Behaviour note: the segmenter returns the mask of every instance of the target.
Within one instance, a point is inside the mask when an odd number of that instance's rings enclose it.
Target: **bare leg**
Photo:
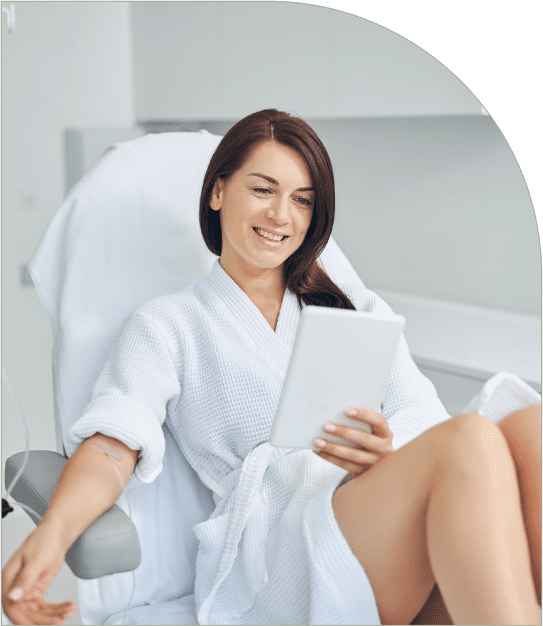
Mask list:
[[[371,582],[382,624],[409,624],[421,610],[437,581],[454,622],[488,624],[539,624],[539,619],[514,464],[504,437],[495,425],[477,415],[462,415],[433,427],[399,450],[389,455],[352,481],[337,489],[333,502],[336,519],[354,553],[359,559]]]
[[[516,468],[526,531],[529,541],[532,571],[538,602],[541,607],[541,438],[541,406],[534,406],[514,412],[499,422],[498,426],[507,440]],[[424,606],[411,624],[423,625],[452,625],[453,622],[447,610],[437,583]]]
[[[541,495],[542,491],[541,426],[541,406],[534,406],[514,412],[499,422],[498,426],[503,433],[509,446],[515,464],[520,490],[520,494],[525,526],[529,542],[532,573],[536,589],[538,603],[541,607],[541,569],[542,565],[541,544],[542,509]]]

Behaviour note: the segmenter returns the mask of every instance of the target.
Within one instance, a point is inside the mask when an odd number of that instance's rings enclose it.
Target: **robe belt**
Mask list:
[[[234,470],[222,479],[218,485],[223,491],[222,495],[215,491],[221,499],[229,494],[236,486],[229,523],[226,533],[224,549],[219,560],[212,587],[210,592],[203,602],[198,612],[199,623],[207,623],[215,597],[221,585],[231,570],[234,561],[238,552],[238,545],[245,527],[253,531],[253,522],[258,527],[261,522],[259,515],[263,502],[258,496],[266,469],[277,460],[294,450],[286,448],[276,448],[265,442],[252,450],[245,459],[242,466]],[[252,581],[254,594],[267,582],[267,574],[262,553],[262,562],[257,565]],[[265,530],[267,535],[267,523]]]
[[[255,447],[246,457],[242,465],[232,470],[212,486],[213,495],[216,504],[236,487],[240,481],[241,474],[243,469],[247,463],[251,464],[253,457],[265,454],[267,457],[269,453],[267,468],[284,456],[294,451],[294,449],[288,448],[278,448],[265,442]],[[271,448],[271,453],[266,449]]]

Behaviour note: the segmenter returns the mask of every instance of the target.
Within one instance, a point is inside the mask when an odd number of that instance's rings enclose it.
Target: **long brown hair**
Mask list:
[[[274,109],[267,109],[247,116],[233,126],[224,136],[212,157],[204,178],[200,200],[199,222],[204,241],[211,252],[220,256],[222,245],[220,212],[211,210],[209,204],[213,188],[218,178],[227,179],[242,167],[258,144],[273,141],[294,149],[303,157],[310,171],[315,197],[312,219],[304,243],[284,262],[283,269],[286,287],[296,295],[301,310],[303,304],[355,310],[351,301],[330,278],[317,262],[331,235],[335,211],[335,192],[332,165],[326,149],[312,128],[301,119]]]

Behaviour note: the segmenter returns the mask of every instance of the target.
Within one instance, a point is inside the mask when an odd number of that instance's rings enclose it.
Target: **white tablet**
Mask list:
[[[385,318],[372,313],[325,307],[305,306],[302,311],[291,357],[269,441],[273,446],[315,449],[313,439],[325,435],[329,440],[348,445],[345,440],[330,435],[323,430],[325,420],[371,430],[369,426],[348,417],[343,412],[346,407],[366,408],[380,412],[394,358],[405,322],[404,317],[397,315]]]

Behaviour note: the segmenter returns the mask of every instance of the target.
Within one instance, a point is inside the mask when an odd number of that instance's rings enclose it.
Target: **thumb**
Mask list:
[[[8,595],[10,599],[15,601],[28,598],[33,590],[37,587],[44,594],[49,584],[52,580],[54,576],[54,572],[44,572],[41,564],[25,564],[23,558],[23,565],[19,570],[12,583]]]
[[[16,601],[20,599],[23,596],[24,590],[19,587],[15,586],[14,586],[8,595],[9,599]]]
[[[19,599],[22,594],[15,581],[22,567],[22,561],[23,563],[22,555],[20,553],[15,553],[2,572],[2,593],[3,597],[8,597],[13,600]]]

